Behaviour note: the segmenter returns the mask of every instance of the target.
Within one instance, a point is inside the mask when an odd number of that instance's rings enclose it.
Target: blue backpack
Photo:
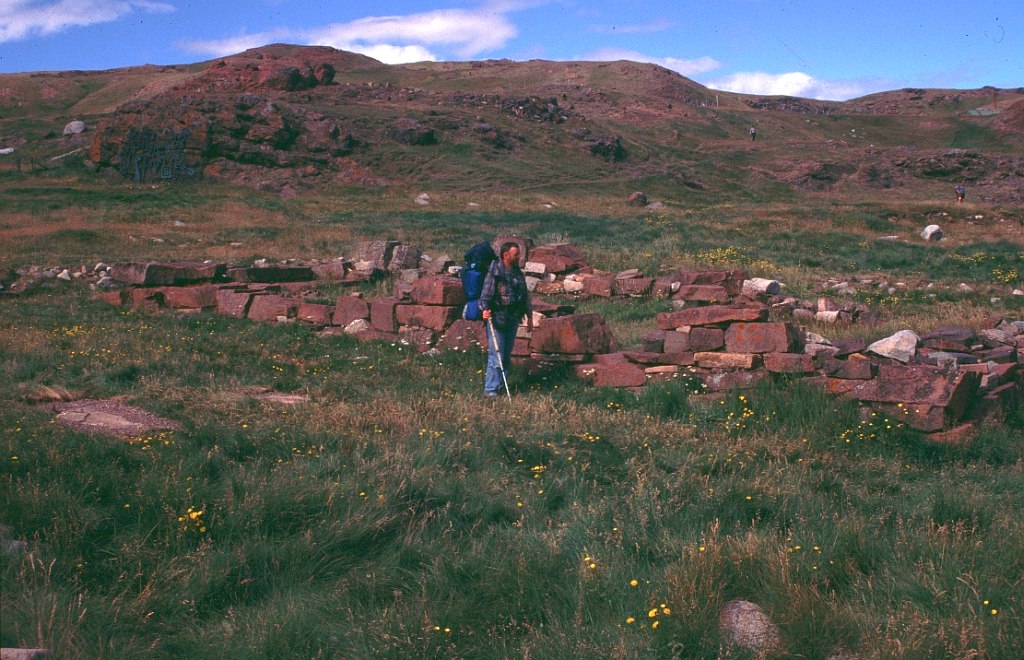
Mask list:
[[[479,308],[479,299],[481,294],[485,276],[491,263],[498,258],[489,242],[485,241],[472,246],[464,255],[464,262],[460,276],[466,300],[466,304],[463,311],[463,318],[469,320],[481,320],[481,312]]]

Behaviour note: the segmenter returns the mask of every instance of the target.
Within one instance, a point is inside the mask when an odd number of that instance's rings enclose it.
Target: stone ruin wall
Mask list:
[[[535,329],[532,335],[522,326],[513,350],[513,358],[537,365],[568,363],[577,377],[603,387],[641,388],[652,382],[685,378],[707,397],[718,398],[723,391],[750,389],[773,374],[799,377],[835,395],[854,398],[866,408],[897,419],[937,441],[959,442],[971,438],[981,424],[1000,420],[1021,402],[1024,374],[1024,322],[990,318],[979,329],[943,328],[921,337],[908,329],[870,345],[858,340],[831,340],[803,330],[797,322],[810,319],[825,322],[871,322],[876,317],[868,307],[821,298],[813,304],[778,295],[778,282],[749,277],[743,270],[680,270],[653,278],[633,269],[616,274],[596,272],[576,249],[567,244],[534,246],[522,237],[499,237],[520,242],[530,286],[536,293],[607,297],[658,296],[675,300],[674,311],[659,313],[639,350],[622,350],[600,314],[575,314],[573,306],[534,299]],[[71,277],[65,270],[60,279],[88,279],[102,301],[148,311],[170,309],[180,313],[214,312],[255,321],[304,323],[328,335],[347,334],[360,339],[400,342],[425,350],[485,350],[484,324],[461,319],[464,298],[455,262],[446,256],[430,259],[418,248],[393,241],[372,241],[360,245],[358,259],[305,264],[262,264],[234,269],[219,263],[120,263]],[[356,293],[339,295],[332,305],[308,301],[320,283],[352,286],[390,277],[393,295],[368,301]]]

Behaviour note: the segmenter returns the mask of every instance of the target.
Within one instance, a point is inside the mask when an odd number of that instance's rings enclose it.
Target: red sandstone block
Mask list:
[[[585,278],[583,281],[583,293],[603,297],[611,297],[613,293],[614,276],[610,275],[594,275]]]
[[[249,291],[240,291],[223,288],[217,292],[217,311],[222,314],[238,318],[244,318],[247,316],[252,299],[255,295]]]
[[[671,296],[672,292],[672,287],[675,281],[674,276],[660,276],[655,279],[651,292],[653,296],[661,298],[667,298]]]
[[[401,302],[396,298],[383,298],[381,299],[376,299],[370,302],[370,322],[372,327],[377,330],[384,332],[392,333],[397,332],[397,326],[395,309]]]
[[[691,351],[686,352],[678,353],[664,353],[660,355],[659,363],[663,364],[685,366],[695,365],[695,353]]]
[[[600,314],[590,313],[543,319],[536,327],[531,342],[531,352],[542,353],[598,354],[613,352],[618,349],[618,344],[604,320]]]
[[[632,278],[613,281],[613,292],[616,295],[631,296],[644,296],[649,295],[654,283],[654,278],[648,277],[642,277],[640,278]]]
[[[802,343],[797,329],[789,323],[746,323],[740,322],[731,324],[725,332],[725,343],[726,351],[738,353],[791,353],[802,349]]]
[[[370,318],[370,308],[367,302],[358,297],[349,295],[341,295],[336,299],[332,318],[332,324],[340,326],[346,326],[356,319],[366,319]],[[377,328],[386,331],[393,331],[386,328]]]
[[[331,324],[334,308],[328,305],[302,302],[298,307],[296,317],[300,320],[310,323],[316,326],[322,327]]]
[[[646,352],[652,352],[659,353],[664,352],[664,340],[666,331],[658,329],[647,333],[641,339],[642,350]]]
[[[800,382],[818,386],[828,394],[835,395],[850,395],[854,389],[862,381],[823,376],[807,377]]]
[[[660,365],[664,363],[661,360],[662,354],[659,352],[637,351],[623,351],[622,354],[626,359],[633,363],[643,365]]]
[[[737,389],[749,389],[755,387],[759,381],[766,376],[766,372],[760,371],[729,371],[729,372],[705,374],[701,375],[700,377],[706,388],[716,392]]]
[[[166,306],[176,308],[212,308],[218,306],[218,288],[213,285],[203,285],[199,286],[179,287],[166,287],[162,289]]]
[[[648,377],[661,376],[675,376],[680,373],[680,369],[678,365],[661,365],[657,366],[647,367],[643,370]]]
[[[316,289],[317,285],[317,281],[298,281],[294,282],[283,282],[273,285],[284,291],[286,291],[295,295],[300,295]]]
[[[109,291],[95,294],[93,297],[94,300],[99,300],[112,305],[121,305],[124,301],[124,297],[121,290],[116,290],[114,291]]]
[[[410,291],[410,299],[414,304],[423,305],[433,305],[456,306],[465,304],[465,296],[461,282],[458,278],[447,276],[430,276],[421,278],[414,282]]]
[[[612,353],[600,354],[592,356],[595,363],[609,366],[618,364],[629,363],[629,361],[622,352],[614,352]]]
[[[296,299],[278,295],[268,294],[270,295],[255,295],[249,305],[248,318],[255,321],[274,321],[281,317],[294,317],[299,303]]]
[[[591,381],[595,386],[604,387],[639,387],[646,384],[647,378],[643,369],[628,363],[622,363],[610,365],[594,363],[575,365],[574,370],[578,377]]]
[[[727,303],[730,299],[730,294],[723,285],[683,285],[672,295],[672,299],[688,301],[701,302]]]
[[[274,266],[259,268],[254,267],[242,268],[232,268],[227,270],[227,277],[235,282],[264,283],[312,282],[317,279],[313,270],[307,267]]]
[[[116,281],[132,284],[173,286],[212,280],[223,275],[226,269],[226,265],[221,263],[173,262],[171,263],[118,263],[113,265],[111,269],[111,277]]]
[[[646,384],[647,378],[645,371],[641,368],[627,362],[619,364],[611,365],[601,365],[605,367],[598,373],[595,381],[595,385],[605,387],[639,387]]]
[[[131,290],[129,295],[131,303],[132,309],[141,309],[147,311],[154,311],[163,305],[163,294],[160,289],[144,288],[137,288]]]
[[[914,429],[928,433],[942,431],[958,419],[948,408],[940,406],[933,406],[925,403],[909,404],[902,404],[887,402],[870,402],[868,405],[879,414],[883,416],[882,422],[887,419],[893,423],[902,423]]]
[[[814,364],[813,357],[809,355],[800,353],[766,353],[764,356],[764,364],[766,369],[771,372],[780,373],[809,373],[814,371]]]
[[[702,307],[690,308],[669,312],[659,313],[657,319],[659,327],[665,330],[669,330],[684,326],[703,326],[724,323],[766,321],[768,314],[768,310],[765,306],[739,307],[732,307],[717,305]]]
[[[868,380],[874,377],[877,367],[871,362],[867,360],[840,360],[820,352],[816,357],[825,375],[835,378],[845,379]]]
[[[760,356],[755,354],[742,354],[722,352],[697,352],[694,356],[696,363],[702,368],[753,369],[760,364]]]
[[[399,325],[418,326],[438,331],[443,330],[461,316],[462,306],[422,305],[400,305],[395,308],[396,319]]]
[[[448,328],[438,343],[438,347],[466,352],[470,350],[486,350],[488,339],[486,328],[482,321],[471,321],[463,319],[456,319]]]
[[[353,267],[353,262],[350,260],[341,260],[323,264],[315,264],[311,266],[311,269],[318,279],[333,282],[341,281],[345,279],[347,274]]]
[[[698,352],[713,351],[723,348],[725,345],[725,333],[722,329],[706,327],[695,327],[690,329],[689,334],[689,346],[688,351]],[[666,353],[671,352],[666,350]]]
[[[664,332],[663,348],[661,352],[678,353],[690,351],[690,329],[684,330],[669,330]]]
[[[984,351],[977,356],[984,361],[990,361],[998,363],[1013,363],[1018,362],[1018,356],[1015,348],[1008,346],[1002,346]]]
[[[531,250],[528,256],[530,261],[544,264],[548,273],[562,273],[576,270],[588,266],[586,259],[578,250],[568,244],[562,243],[537,246]]]
[[[922,341],[922,346],[926,348],[931,348],[937,350],[949,352],[970,353],[971,351],[970,347],[963,343],[940,338],[927,339]]]
[[[977,373],[960,371],[952,375],[934,367],[917,365],[881,365],[875,379],[859,383],[853,391],[854,396],[863,401],[901,403],[918,403],[941,407],[954,406],[961,412],[976,391],[979,378]]]
[[[717,284],[722,286],[732,295],[741,294],[743,281],[750,278],[746,270],[697,271],[685,269],[679,269],[674,276],[683,286],[692,285],[712,285]]]

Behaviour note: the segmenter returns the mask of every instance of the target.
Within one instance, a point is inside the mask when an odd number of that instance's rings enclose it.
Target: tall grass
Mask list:
[[[1,409],[0,520],[29,550],[0,557],[3,646],[45,646],[61,657],[744,657],[723,647],[716,624],[719,608],[733,597],[757,601],[781,625],[785,655],[823,657],[840,650],[864,656],[1014,657],[1021,630],[1024,511],[1024,420],[1018,415],[965,448],[933,446],[889,419],[860,418],[852,405],[788,381],[692,404],[686,382],[652,385],[641,394],[589,388],[557,372],[532,375],[513,370],[514,405],[480,397],[482,354],[420,355],[405,347],[317,337],[301,326],[268,326],[214,316],[140,316],[65,293],[9,301],[0,328],[0,375],[8,384]],[[179,421],[184,428],[125,439],[86,435],[64,428],[25,396],[44,385],[98,398],[116,396]],[[287,407],[251,397],[262,388],[308,394],[309,402]],[[615,331],[632,322],[609,314]]]

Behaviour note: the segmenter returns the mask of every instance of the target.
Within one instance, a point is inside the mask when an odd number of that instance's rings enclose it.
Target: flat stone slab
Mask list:
[[[51,658],[53,657],[48,649],[40,648],[11,648],[5,647],[0,650],[0,660],[39,660]]]
[[[195,262],[147,263],[128,262],[112,264],[111,277],[116,281],[128,284],[155,286],[169,286],[191,284],[210,281],[222,277],[226,271],[226,264],[220,263]]]
[[[56,421],[77,431],[122,437],[132,437],[154,430],[177,430],[182,427],[178,422],[166,419],[148,411],[126,405],[116,400],[80,400],[68,402],[61,402],[45,405],[56,414]]]
[[[273,391],[251,392],[250,397],[257,400],[272,403],[287,405],[296,405],[309,402],[311,398],[307,395],[299,394],[291,394]]]
[[[672,330],[684,326],[694,326],[724,324],[739,322],[762,322],[767,320],[768,314],[767,307],[761,306],[753,307],[732,307],[716,305],[702,307],[688,308],[671,312],[662,312],[657,315],[658,327],[664,330]]]

